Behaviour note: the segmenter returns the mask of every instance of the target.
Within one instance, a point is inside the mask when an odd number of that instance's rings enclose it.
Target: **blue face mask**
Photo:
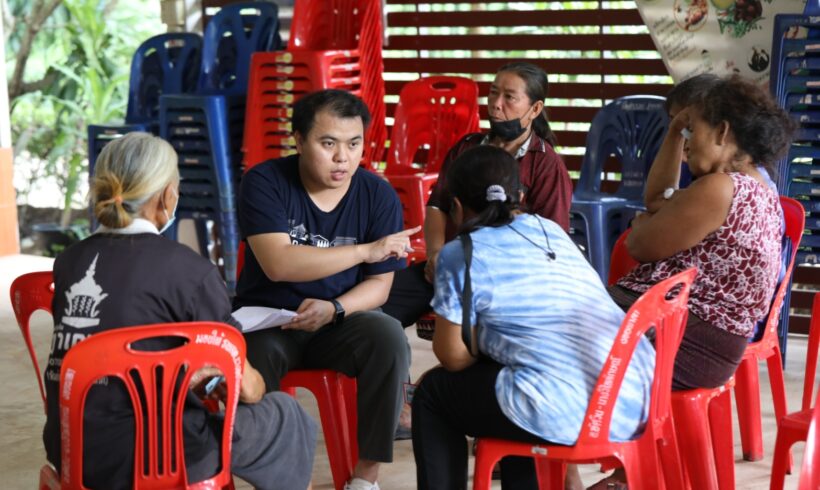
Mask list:
[[[174,208],[170,214],[170,216],[166,209],[163,209],[167,219],[167,221],[159,231],[160,234],[162,234],[170,228],[173,224],[175,222],[176,216],[175,217],[177,207],[179,203],[179,196],[176,190],[174,192],[177,198]]]

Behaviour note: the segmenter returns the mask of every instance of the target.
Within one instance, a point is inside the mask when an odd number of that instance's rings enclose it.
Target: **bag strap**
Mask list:
[[[473,325],[471,321],[472,299],[471,279],[470,270],[471,266],[473,245],[470,233],[466,233],[459,236],[464,254],[465,266],[464,284],[462,298],[462,337],[463,341],[473,356],[478,356],[477,325]]]

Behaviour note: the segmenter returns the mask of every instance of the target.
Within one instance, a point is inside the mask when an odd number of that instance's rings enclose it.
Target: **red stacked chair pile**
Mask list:
[[[245,170],[268,159],[283,157],[295,153],[295,144],[292,134],[290,121],[293,105],[298,98],[310,92],[329,88],[346,90],[361,96],[362,79],[358,51],[342,50],[324,51],[302,51],[260,52],[253,55],[251,63],[249,88],[243,147]]]
[[[245,127],[246,164],[251,166],[267,158],[286,155],[294,151],[293,141],[288,139],[289,131],[280,124],[289,120],[290,113],[285,109],[306,92],[327,88],[337,88],[354,92],[364,100],[373,118],[365,136],[366,146],[362,165],[375,170],[383,159],[387,131],[385,123],[382,41],[383,32],[381,0],[300,0],[294,7],[287,54],[280,55],[293,57],[282,63],[293,66],[291,73],[286,67],[275,76],[257,74],[254,70],[263,65],[279,64],[275,61],[260,62],[251,66],[251,83]],[[263,95],[252,83],[267,76],[278,81],[263,84],[262,91],[273,91],[266,100],[269,108],[253,102]],[[260,153],[255,152],[272,145],[281,148],[279,152],[266,150]],[[264,121],[265,127],[259,124]]]

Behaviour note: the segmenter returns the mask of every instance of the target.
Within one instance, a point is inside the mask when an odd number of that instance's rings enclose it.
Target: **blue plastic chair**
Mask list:
[[[279,32],[278,9],[277,4],[266,2],[244,2],[225,6],[208,22],[204,35],[204,45],[198,94],[243,95],[247,93],[251,54],[258,51],[273,51],[283,48]]]
[[[571,221],[571,233],[575,242],[584,250],[588,259],[604,281],[608,278],[609,258],[612,247],[637,210],[644,209],[643,196],[646,178],[649,169],[661,145],[669,123],[664,104],[665,98],[656,96],[630,96],[617,99],[602,108],[593,120],[588,133],[580,177],[573,194],[571,211],[575,216]],[[622,178],[620,185],[613,195],[601,191],[603,171],[607,160],[612,156],[620,162]]]
[[[199,35],[190,33],[169,33],[151,37],[138,47],[132,58],[129,86],[128,104],[124,124],[106,124],[88,125],[88,140],[89,180],[93,177],[97,157],[105,144],[130,132],[142,131],[159,134],[159,95],[191,92],[195,90],[201,62],[202,39]],[[90,223],[92,231],[96,226],[93,210],[90,210]]]
[[[169,33],[151,37],[138,48],[132,59],[129,87],[128,105],[125,119],[126,123],[157,123],[159,116],[159,97],[163,94],[191,93],[196,90],[201,63],[202,49],[202,39],[198,34],[188,33]]]
[[[160,136],[170,142],[178,153],[180,177],[180,195],[177,213],[179,219],[191,219],[195,221],[200,252],[203,256],[210,257],[207,221],[213,222],[217,230],[219,251],[225,280],[230,292],[235,289],[239,236],[236,214],[236,199],[242,159],[241,150],[247,87],[251,55],[255,52],[280,48],[281,41],[278,30],[278,10],[275,4],[262,2],[232,4],[224,7],[208,22],[204,37],[202,70],[196,95],[165,95],[160,98]],[[171,237],[176,239],[176,226],[171,231]]]

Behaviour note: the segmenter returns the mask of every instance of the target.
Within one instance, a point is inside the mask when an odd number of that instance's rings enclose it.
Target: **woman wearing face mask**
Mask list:
[[[108,144],[100,155],[90,189],[96,217],[102,225],[92,236],[64,250],[54,262],[54,333],[45,380],[47,395],[47,418],[43,436],[48,460],[60,469],[59,377],[62,360],[71,347],[88,336],[111,329],[138,325],[190,321],[216,321],[232,323],[229,296],[216,267],[187,247],[158,235],[172,223],[178,199],[177,155],[168,143],[148,133],[131,133]],[[240,385],[239,400],[233,430],[231,471],[258,488],[307,488],[310,479],[315,441],[315,424],[288,395],[265,392],[264,382],[259,372],[246,362]],[[119,381],[111,380],[107,386],[93,386],[86,402],[84,437],[84,483],[91,488],[132,488],[134,420],[131,400]],[[210,415],[193,391],[187,395],[183,418],[183,431],[188,482],[193,483],[212,476],[219,467],[219,440],[222,429],[219,415]],[[193,375],[192,386],[204,384],[217,373],[206,367]],[[151,339],[145,350],[170,348],[167,340]]]
[[[488,94],[488,112],[491,126],[489,133],[474,133],[466,135],[449,151],[427,204],[424,227],[427,261],[397,272],[389,298],[382,310],[396,318],[406,327],[414,323],[429,310],[429,302],[433,294],[432,284],[437,255],[446,242],[454,238],[456,229],[448,215],[452,198],[446,176],[451,163],[466,150],[483,145],[498,147],[512,155],[519,164],[519,174],[524,193],[523,207],[526,211],[554,221],[568,232],[572,189],[571,181],[564,163],[554,149],[556,141],[546,116],[544,101],[547,95],[548,81],[546,73],[535,65],[519,62],[504,65],[499,69]]]

